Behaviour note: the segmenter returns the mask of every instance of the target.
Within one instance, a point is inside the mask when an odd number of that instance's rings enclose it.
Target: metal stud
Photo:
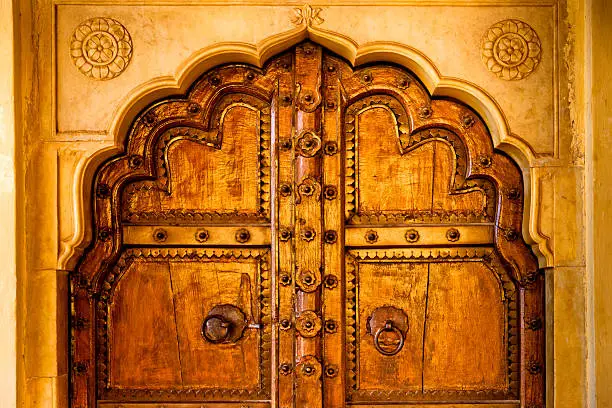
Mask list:
[[[525,325],[529,330],[536,331],[541,330],[543,326],[543,323],[541,318],[536,316],[536,317],[529,318],[525,320]]]
[[[368,243],[372,244],[378,241],[378,234],[376,231],[372,230],[368,230],[365,235],[365,239]]]
[[[514,201],[519,199],[521,195],[520,190],[517,188],[513,188],[508,191],[507,196],[509,200],[513,200]]]
[[[491,157],[484,155],[479,157],[479,162],[482,167],[487,168],[491,166],[492,165],[492,161]]]
[[[406,240],[411,243],[417,242],[419,240],[420,236],[418,231],[414,229],[408,229],[405,235]]]
[[[287,363],[282,363],[280,366],[280,373],[283,375],[287,375],[291,373],[292,369],[292,368],[291,364]]]
[[[201,109],[199,104],[195,103],[190,103],[187,108],[187,111],[191,114],[196,114],[201,111],[199,110]]]
[[[337,329],[337,325],[335,321],[331,319],[325,321],[325,332],[331,334],[336,333]]]
[[[280,275],[280,281],[281,285],[286,286],[290,285],[291,283],[291,276],[288,274],[284,273]]]
[[[303,373],[308,376],[310,376],[314,374],[315,372],[316,371],[314,366],[310,364],[305,364],[302,369]]]
[[[284,319],[280,321],[280,326],[282,330],[286,330],[290,329],[291,325],[291,324],[290,320],[286,319]]]
[[[301,238],[305,241],[308,242],[312,241],[315,237],[316,236],[316,232],[312,228],[308,227],[303,229],[302,229],[300,233]]]
[[[112,234],[112,232],[110,228],[104,227],[99,230],[98,235],[99,240],[104,241],[105,241],[109,240]]]
[[[513,229],[508,229],[504,231],[504,236],[506,240],[511,242],[517,240],[519,237],[519,235],[517,231]]]
[[[331,289],[335,288],[338,284],[338,279],[335,275],[331,274],[330,274],[325,277],[324,284],[327,289]]]
[[[128,160],[129,166],[134,169],[142,166],[143,162],[144,161],[142,156],[138,155],[131,155]]]
[[[324,150],[325,154],[328,155],[332,156],[336,154],[338,151],[338,146],[336,142],[332,141],[329,141],[325,143]]]
[[[450,242],[454,242],[458,241],[460,237],[460,231],[454,228],[450,228],[446,233],[446,237]]]
[[[283,228],[280,231],[279,236],[281,241],[287,241],[292,238],[292,233],[289,229]]]
[[[281,184],[279,189],[280,191],[280,195],[284,197],[287,197],[291,195],[292,190],[291,185],[288,184],[288,183],[285,183]]]
[[[327,365],[325,369],[325,375],[330,378],[336,377],[338,373],[338,367],[335,365]]]
[[[292,145],[292,141],[289,139],[284,139],[279,142],[279,146],[281,150],[286,151],[292,150],[291,149]]]
[[[159,228],[161,229],[156,229],[153,233],[153,239],[157,242],[164,242],[167,240],[168,236],[168,234],[166,230]]]
[[[196,241],[201,242],[199,243],[205,242],[208,240],[209,236],[209,232],[205,229],[200,229],[202,230],[198,230],[195,234],[195,237]]]
[[[209,81],[212,84],[210,85],[216,86],[220,84],[221,82],[221,80],[219,76],[212,76]]]
[[[338,193],[336,187],[331,185],[326,185],[324,188],[324,197],[329,200],[333,200],[333,199],[337,198]]]
[[[331,244],[332,244],[336,243],[337,239],[337,232],[333,230],[329,230],[324,233],[324,238],[326,243]]]
[[[240,229],[236,232],[235,237],[236,241],[240,243],[246,243],[250,238],[250,234],[248,230],[246,229]]]
[[[108,185],[103,183],[101,183],[97,185],[96,192],[96,196],[101,199],[104,199],[109,197],[111,193],[111,191]]]

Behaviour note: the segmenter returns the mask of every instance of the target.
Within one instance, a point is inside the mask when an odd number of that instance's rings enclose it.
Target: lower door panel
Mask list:
[[[107,278],[106,290],[99,301],[98,308],[101,318],[97,327],[101,358],[98,363],[98,379],[103,385],[100,401],[187,401],[259,401],[269,399],[271,391],[270,356],[271,352],[270,285],[270,258],[268,249],[246,248],[158,248],[132,248],[124,251],[115,269]],[[248,403],[251,408],[269,406],[265,403]],[[224,407],[241,407],[245,405],[229,403]],[[99,406],[113,406],[102,402]]]
[[[514,371],[518,365],[517,338],[509,334],[516,331],[516,289],[491,248],[406,248],[402,249],[350,249],[346,255],[347,321],[347,398],[349,403],[362,407],[370,407],[377,403],[410,403],[429,408],[427,401],[483,404],[487,400],[487,407],[512,404],[518,399],[519,373]],[[435,406],[455,407],[451,404]]]

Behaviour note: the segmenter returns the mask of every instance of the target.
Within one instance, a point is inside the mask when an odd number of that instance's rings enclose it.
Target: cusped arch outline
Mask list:
[[[531,173],[536,161],[536,154],[525,141],[510,132],[507,120],[498,103],[484,90],[471,82],[456,78],[443,76],[429,58],[414,48],[397,42],[374,42],[360,45],[343,34],[311,26],[303,26],[267,38],[256,44],[237,42],[219,43],[205,47],[193,54],[178,67],[174,75],[158,77],[145,82],[134,89],[121,103],[113,116],[108,132],[113,138],[113,145],[98,150],[77,168],[81,171],[75,177],[75,190],[81,193],[74,196],[74,207],[77,217],[72,238],[62,242],[58,262],[58,270],[73,270],[91,238],[92,228],[89,218],[92,182],[96,169],[107,159],[123,151],[131,124],[143,109],[157,100],[179,94],[186,94],[189,88],[202,74],[219,65],[230,63],[245,63],[261,68],[272,57],[308,39],[326,48],[347,60],[354,67],[376,62],[389,62],[397,64],[411,71],[422,82],[432,98],[451,98],[462,102],[479,114],[487,126],[495,148],[507,153],[521,168],[524,180],[524,193],[523,236],[534,252],[541,268],[553,266],[553,255],[550,245],[550,238],[542,233],[539,228],[538,211],[532,198],[537,196],[537,183],[532,183]]]

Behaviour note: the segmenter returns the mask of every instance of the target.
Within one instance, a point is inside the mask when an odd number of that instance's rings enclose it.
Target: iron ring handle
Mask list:
[[[205,339],[212,343],[216,344],[224,342],[227,340],[230,333],[231,323],[226,320],[222,315],[217,314],[213,314],[206,317],[202,325],[202,333]],[[208,322],[214,319],[220,320],[219,326],[223,329],[223,333],[218,337],[212,337],[208,329]]]
[[[397,354],[403,347],[405,339],[402,331],[393,325],[393,321],[389,320],[385,322],[385,325],[377,330],[374,337],[374,344],[376,349],[382,354],[387,356],[391,356]],[[385,350],[379,345],[380,335],[385,332],[393,332],[399,337],[400,341],[394,350]]]

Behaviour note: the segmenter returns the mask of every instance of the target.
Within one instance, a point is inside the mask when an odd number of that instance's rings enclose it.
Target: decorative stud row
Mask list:
[[[489,223],[467,225],[456,227],[449,227],[437,225],[425,226],[421,225],[413,228],[391,227],[372,228],[358,227],[347,228],[345,234],[345,245],[350,246],[375,246],[428,245],[484,245],[493,243],[495,236],[495,227]],[[508,232],[504,230],[502,235],[509,240],[518,239],[519,234],[512,230]],[[328,231],[330,240],[328,243],[335,242],[333,231]]]
[[[174,226],[150,226],[128,225],[123,227],[123,240],[126,245],[149,245],[153,244],[176,245],[231,245],[235,244],[250,245],[270,245],[270,231],[268,226],[233,227],[211,226],[204,227]],[[100,240],[107,240],[111,238],[113,232],[104,228],[97,233]]]
[[[406,241],[410,243],[414,243],[419,241],[420,235],[418,231],[414,229],[410,229],[406,231],[405,236]],[[446,233],[446,237],[449,242],[457,242],[460,238],[461,235],[459,230],[455,228],[449,228]],[[368,230],[364,236],[366,242],[370,244],[376,243],[379,239],[378,232],[374,230]]]
[[[241,228],[236,231],[234,237],[236,242],[241,243],[247,243],[250,239],[250,233],[247,229]],[[165,229],[159,228],[154,231],[152,235],[153,239],[157,242],[161,243],[165,242],[168,238],[168,233]],[[209,240],[210,234],[208,230],[204,229],[201,229],[195,232],[195,241],[203,243]]]

